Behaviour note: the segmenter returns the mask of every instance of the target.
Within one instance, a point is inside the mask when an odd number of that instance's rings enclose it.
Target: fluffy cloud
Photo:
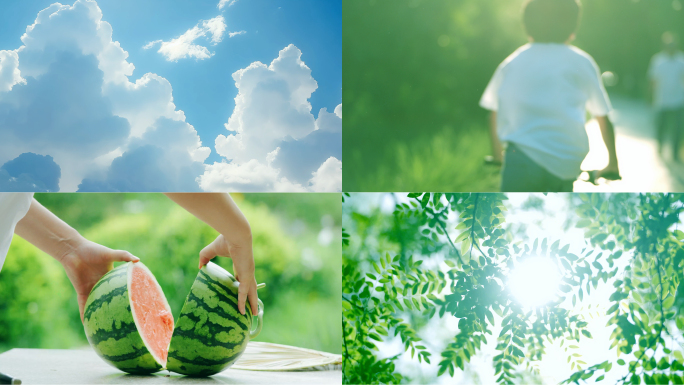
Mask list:
[[[59,181],[61,174],[61,168],[56,164],[51,156],[43,156],[31,153],[24,153],[0,167],[0,191],[9,192],[19,192],[23,191],[42,192],[54,192],[59,190]]]
[[[227,26],[224,17],[220,15],[212,19],[203,21],[187,31],[178,38],[167,41],[158,40],[146,44],[143,48],[148,49],[160,44],[160,48],[157,52],[162,54],[168,61],[176,61],[188,57],[192,57],[201,60],[210,58],[213,54],[205,47],[194,43],[195,40],[205,37],[215,45],[221,42]]]
[[[202,162],[209,155],[208,151],[202,151],[200,139],[193,127],[186,122],[164,118],[159,118],[150,130],[146,131],[142,137],[133,139],[129,145],[127,151],[113,160],[110,167],[103,173],[94,174],[83,180],[79,187],[79,192],[108,191],[126,192],[135,191],[155,192],[176,191],[200,191],[196,179],[205,171]]]
[[[318,170],[313,173],[313,177],[310,181],[312,190],[322,192],[339,192],[342,184],[342,162],[333,157],[330,157],[320,166]]]
[[[20,83],[25,83],[25,79],[22,78],[18,67],[18,56],[16,51],[0,51],[0,92],[11,90],[14,85]]]
[[[220,10],[227,6],[231,6],[235,4],[238,1],[236,0],[220,0],[220,1],[217,6],[219,9]]]
[[[313,172],[317,171],[320,165],[331,157],[337,160],[342,158],[342,128],[341,105],[335,110],[340,110],[340,115],[328,112],[325,108],[321,109],[316,120],[316,129],[300,140],[295,140],[288,138],[280,143],[278,154],[273,163],[275,167],[280,169],[282,175],[292,180],[300,180],[304,181],[311,178]]]
[[[185,115],[173,104],[172,89],[167,80],[155,74],[146,74],[134,82],[129,81],[135,67],[127,61],[128,53],[116,42],[112,41],[112,27],[102,19],[102,14],[95,1],[79,0],[71,6],[56,3],[43,10],[21,38],[23,45],[14,51],[0,51],[0,164],[27,152],[50,155],[61,168],[60,190],[73,191],[89,176],[87,182],[92,185],[97,181],[102,189],[120,190],[155,191],[161,188],[171,191],[186,189],[188,180],[194,180],[203,168],[202,163],[211,150],[202,146],[193,127],[185,122]],[[126,169],[131,180],[146,181],[146,185],[119,186],[116,178],[121,169]],[[157,180],[142,175],[155,167],[164,169],[165,180]],[[137,168],[126,168],[126,161],[139,155]],[[219,24],[208,24],[207,29],[212,35],[220,30]]]
[[[233,78],[239,91],[235,101],[235,109],[225,126],[229,135],[219,135],[215,142],[215,149],[226,161],[207,166],[205,174],[200,179],[200,186],[206,190],[241,190],[258,191],[288,188],[295,190],[341,190],[341,182],[332,188],[327,182],[334,181],[334,167],[341,157],[341,105],[336,110],[339,114],[328,113],[326,109],[319,111],[318,119],[312,114],[309,99],[318,86],[309,69],[301,58],[302,52],[294,45],[289,45],[268,65],[256,62],[234,73]]]

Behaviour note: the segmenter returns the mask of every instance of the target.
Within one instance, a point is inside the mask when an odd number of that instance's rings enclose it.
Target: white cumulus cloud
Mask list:
[[[135,67],[127,61],[128,54],[112,37],[112,26],[103,19],[102,12],[94,0],[77,0],[72,6],[55,3],[40,12],[21,38],[22,46],[12,51],[0,51],[0,165],[16,159],[26,159],[19,156],[28,153],[51,157],[61,172],[60,191],[76,191],[86,180],[93,189],[127,191],[199,189],[195,179],[204,172],[203,162],[211,151],[202,145],[193,126],[185,121],[185,114],[174,105],[171,84],[163,77],[149,72],[133,82],[130,78]],[[206,27],[211,34],[221,33],[218,25],[210,24]],[[129,182],[134,180],[145,181],[145,185]]]
[[[147,44],[142,48],[147,49],[160,45],[158,52],[164,56],[168,61],[177,61],[184,58],[193,57],[199,60],[208,59],[214,55],[207,47],[195,43],[196,39],[205,38],[215,45],[221,42],[226,29],[227,28],[224,17],[220,15],[209,20],[202,21],[192,28],[188,30],[179,37],[168,41],[157,40]]]
[[[318,170],[313,173],[313,177],[310,181],[311,187],[312,190],[318,192],[340,192],[342,183],[342,162],[334,157],[330,157],[320,166]]]
[[[301,59],[302,53],[295,45],[289,45],[268,65],[257,61],[233,74],[238,93],[235,99],[235,108],[225,127],[229,133],[217,137],[215,143],[216,152],[226,160],[206,166],[206,171],[200,179],[200,185],[205,190],[277,191],[282,188],[313,191],[318,190],[341,191],[341,179],[335,179],[335,160],[341,164],[341,106],[338,114],[328,112],[323,108],[315,118],[309,99],[318,86],[311,74],[311,70]]]
[[[20,83],[25,83],[25,79],[22,78],[18,65],[18,56],[16,51],[4,51],[0,50],[0,91],[10,91],[14,85]]]

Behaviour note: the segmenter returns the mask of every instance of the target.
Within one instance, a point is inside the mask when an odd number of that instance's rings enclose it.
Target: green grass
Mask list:
[[[353,154],[351,159],[346,159],[347,164],[343,178],[345,191],[399,191],[403,192],[420,191],[466,191],[479,192],[498,191],[500,184],[500,168],[484,165],[483,158],[491,153],[489,139],[486,128],[482,127],[459,134],[454,133],[453,129],[446,127],[430,138],[419,138],[409,143],[401,142],[388,145],[390,149],[385,155],[374,159],[376,166],[362,163],[360,154]]]

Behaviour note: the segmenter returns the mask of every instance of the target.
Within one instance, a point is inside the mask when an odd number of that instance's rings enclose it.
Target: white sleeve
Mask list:
[[[606,116],[611,111],[612,107],[601,77],[598,65],[592,60],[590,60],[592,66],[591,73],[587,79],[586,89],[588,94],[588,98],[586,104],[587,111],[594,117]]]
[[[493,76],[487,86],[480,100],[479,105],[487,110],[496,111],[498,110],[498,94],[503,78],[503,70],[504,64],[502,63],[496,70]]]
[[[25,216],[28,211],[32,201],[33,193],[0,193],[0,270],[1,270],[11,243],[15,228],[17,223]]]

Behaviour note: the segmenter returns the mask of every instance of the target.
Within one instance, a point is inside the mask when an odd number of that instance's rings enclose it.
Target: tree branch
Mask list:
[[[475,225],[477,221],[476,217],[478,204],[479,199],[480,195],[479,193],[475,193],[475,200],[472,214],[473,218],[472,217],[473,221],[471,225],[471,245],[469,253],[470,253],[470,257],[472,260],[472,249],[475,243],[475,235],[474,233]]]
[[[438,221],[437,220],[437,224],[442,230],[445,234],[450,244],[456,253],[462,265],[465,264],[460,253],[449,236],[449,235],[445,227]]]

